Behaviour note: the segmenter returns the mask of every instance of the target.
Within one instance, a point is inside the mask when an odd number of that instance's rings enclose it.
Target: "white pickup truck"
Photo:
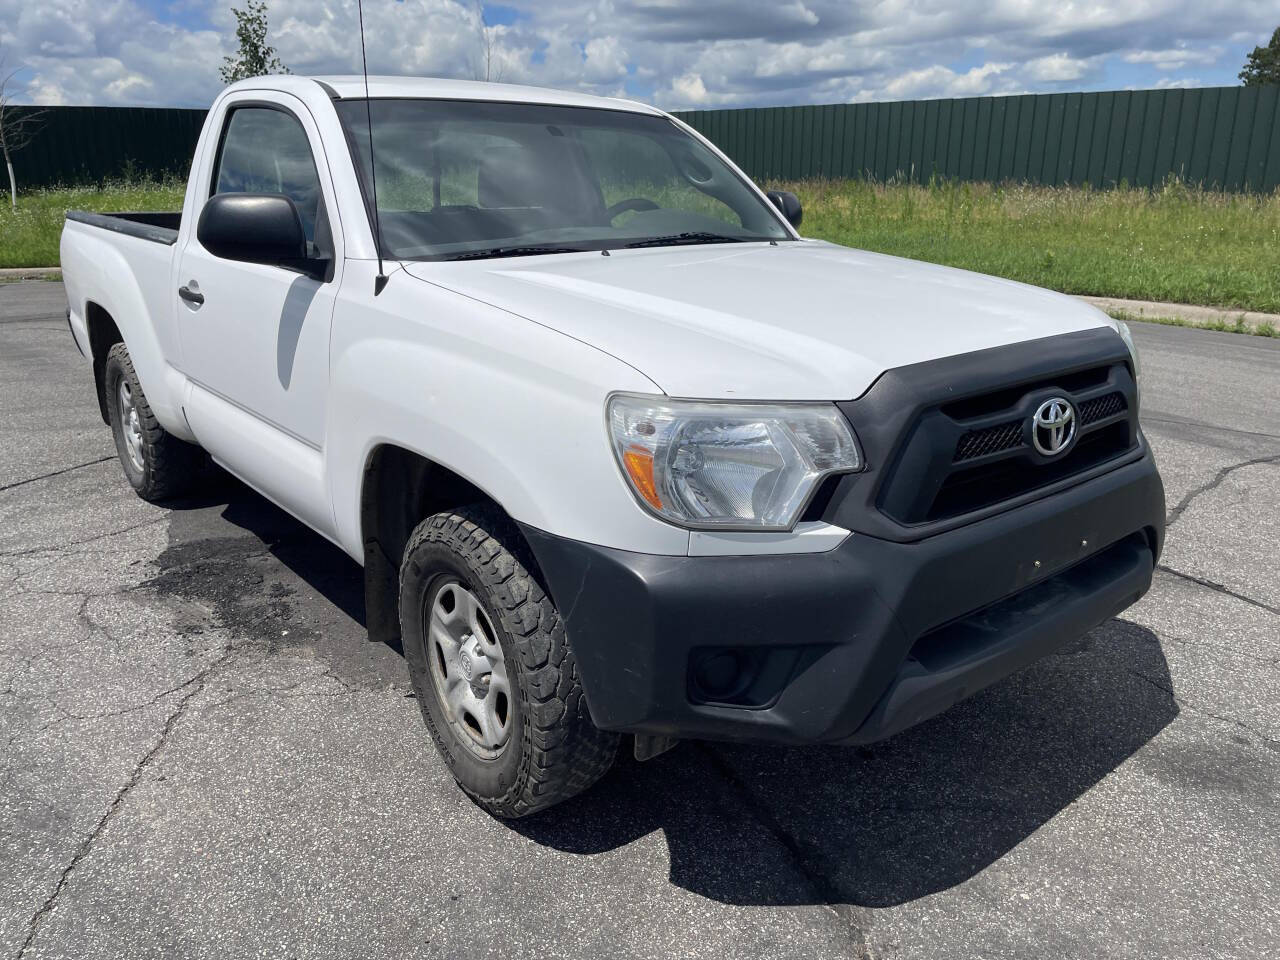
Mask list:
[[[207,455],[362,563],[371,637],[401,643],[427,727],[460,786],[495,816],[524,816],[584,790],[609,768],[623,733],[642,760],[685,738],[845,744],[877,741],[930,717],[1116,614],[1147,591],[1164,536],[1164,490],[1138,421],[1138,360],[1126,327],[1081,302],[1025,285],[800,238],[801,206],[790,193],[763,193],[710,143],[673,117],[642,104],[515,86],[384,78],[350,78],[269,77],[235,83],[215,100],[200,138],[180,214],[69,214],[60,245],[72,335],[91,367],[127,480],[147,500],[176,496],[199,479]]]

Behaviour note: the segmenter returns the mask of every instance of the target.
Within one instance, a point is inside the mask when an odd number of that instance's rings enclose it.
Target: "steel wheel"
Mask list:
[[[436,694],[448,721],[458,734],[461,742],[479,759],[491,760],[500,755],[507,744],[511,733],[511,689],[503,654],[490,620],[477,597],[458,580],[448,580],[437,589],[431,602],[428,632],[429,663]]]
[[[127,379],[121,376],[117,389],[121,427],[128,456],[134,467],[140,472],[144,470],[144,441],[141,421],[132,390]]]

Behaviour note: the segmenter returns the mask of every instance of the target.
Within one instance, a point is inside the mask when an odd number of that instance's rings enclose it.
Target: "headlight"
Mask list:
[[[1129,326],[1124,321],[1115,320],[1117,331],[1126,345],[1132,361],[1136,393],[1136,397],[1140,403],[1141,392],[1140,381],[1140,359]]]
[[[1117,331],[1125,343],[1130,354],[1133,364],[1135,380],[1137,380],[1140,374],[1140,364],[1138,352],[1135,345],[1130,328],[1124,321],[1115,320]]]
[[[833,404],[757,404],[681,401],[657,397],[620,394],[609,399],[608,420],[616,457],[631,489],[643,505],[666,520],[687,527],[723,529],[790,530],[820,481],[829,474],[861,470],[863,461],[851,428]]]

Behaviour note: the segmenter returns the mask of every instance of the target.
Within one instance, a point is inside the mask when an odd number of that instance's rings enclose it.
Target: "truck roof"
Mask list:
[[[619,98],[602,97],[575,92],[512,84],[420,77],[370,76],[367,81],[369,98],[411,98],[531,103],[599,108],[660,115],[662,111],[649,105]],[[340,99],[364,99],[366,79],[360,75],[337,75],[309,77],[290,75],[278,75],[238,81],[227,90],[271,89],[299,94],[312,91],[317,83],[324,85],[329,93]]]

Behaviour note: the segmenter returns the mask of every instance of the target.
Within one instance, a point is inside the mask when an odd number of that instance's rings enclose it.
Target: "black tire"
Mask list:
[[[117,453],[127,479],[141,499],[154,502],[175,498],[191,492],[204,478],[207,472],[207,457],[201,449],[168,433],[155,419],[135,372],[129,353],[123,343],[116,343],[109,351],[104,368],[103,380],[109,418]],[[137,463],[126,438],[124,404],[121,395],[122,380],[128,388],[141,436]]]
[[[590,718],[573,656],[559,613],[531,570],[535,568],[514,525],[498,509],[470,507],[432,516],[418,525],[406,546],[400,573],[400,614],[403,647],[416,697],[434,742],[460,787],[481,807],[498,818],[518,818],[540,811],[586,790],[608,771],[616,755],[619,736],[596,729]],[[426,632],[437,595],[451,584],[461,584],[478,599],[503,653],[511,694],[509,739],[494,758],[479,757],[472,745],[464,742],[437,690],[428,659],[436,654]]]

